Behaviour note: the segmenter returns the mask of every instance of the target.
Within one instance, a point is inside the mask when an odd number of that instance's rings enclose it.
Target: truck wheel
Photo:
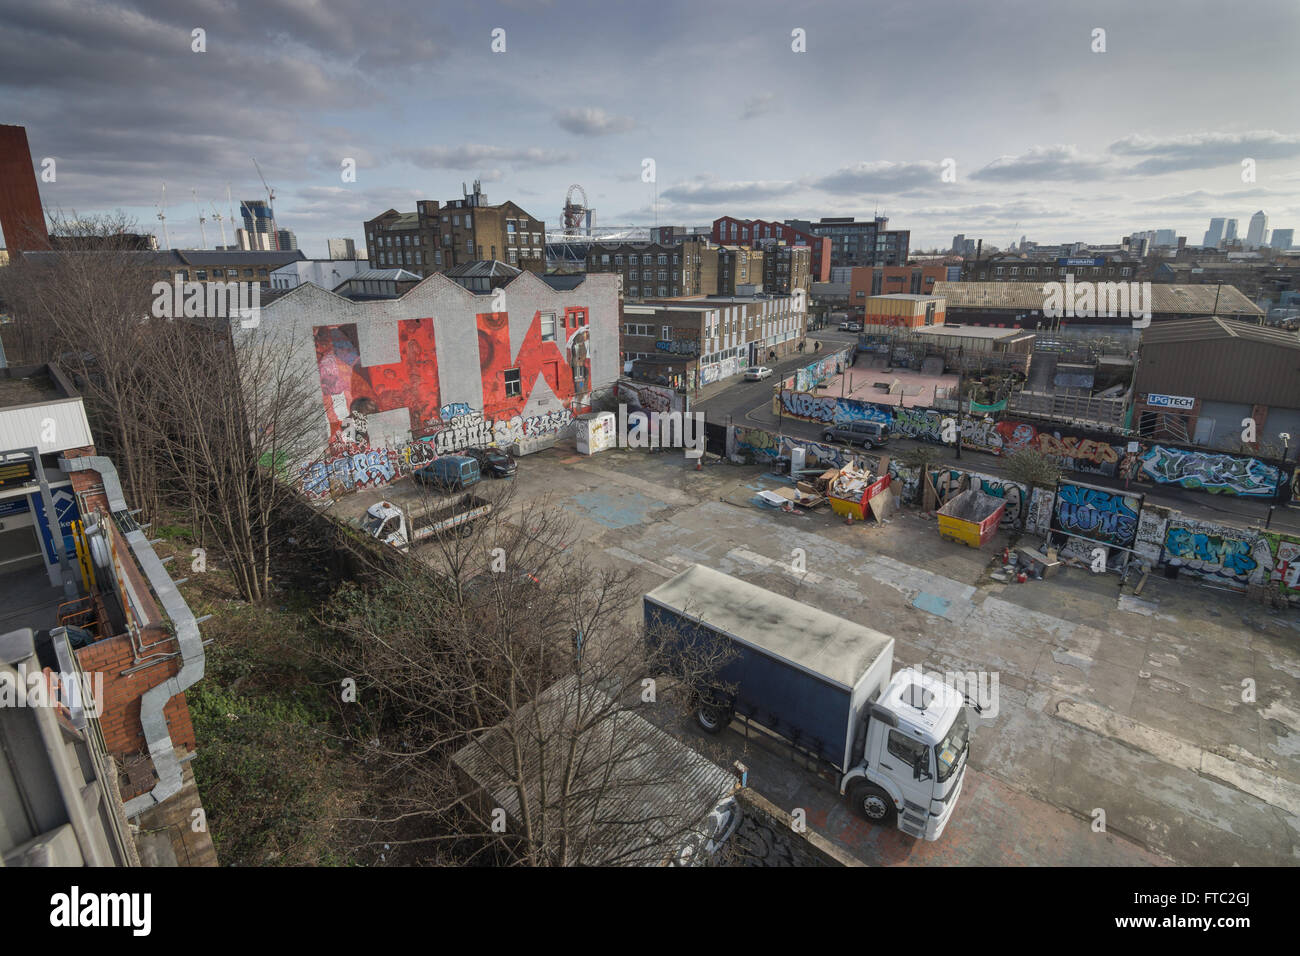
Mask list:
[[[855,811],[866,820],[883,826],[892,827],[895,821],[896,811],[892,800],[883,789],[860,778],[849,786],[848,797]]]
[[[461,525],[460,534],[461,538],[469,538],[473,533],[472,522],[466,522]]]
[[[834,436],[830,431],[823,433],[823,442],[830,443],[834,441]]]
[[[696,721],[698,726],[708,734],[719,734],[730,722],[730,709],[717,703],[702,703],[696,708]]]

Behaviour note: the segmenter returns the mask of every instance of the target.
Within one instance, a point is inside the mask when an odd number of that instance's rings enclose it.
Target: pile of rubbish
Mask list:
[[[828,494],[837,498],[851,500],[861,499],[867,488],[879,478],[857,462],[853,461],[839,469],[830,480],[828,484]]]

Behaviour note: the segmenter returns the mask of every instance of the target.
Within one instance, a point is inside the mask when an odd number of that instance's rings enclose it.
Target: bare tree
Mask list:
[[[567,547],[573,535],[569,518],[543,501],[513,502],[508,492],[494,500],[495,512],[464,537],[448,534],[417,550],[418,559],[371,591],[341,594],[325,618],[344,639],[335,662],[356,680],[360,691],[356,725],[392,785],[392,812],[381,820],[384,843],[414,850],[434,845],[454,850],[455,859],[527,865],[625,864],[651,862],[668,856],[709,810],[691,790],[680,744],[641,717],[664,710],[656,704],[688,701],[707,684],[726,651],[707,644],[673,655],[640,624],[640,595],[628,573],[597,566]]]
[[[216,545],[244,598],[256,603],[268,597],[281,524],[276,516],[284,502],[298,495],[293,469],[317,450],[320,392],[311,370],[294,362],[292,342],[271,341],[222,318],[198,323],[180,320],[160,324],[151,345],[162,381],[149,416],[160,455],[168,469],[175,503],[190,507],[198,530]]]
[[[148,410],[155,400],[156,369],[151,356],[151,267],[122,237],[135,226],[124,214],[79,218],[75,214],[51,216],[52,251],[20,256],[0,274],[0,295],[13,311],[15,321],[5,333],[5,348],[13,365],[54,362],[71,374],[83,397],[101,450],[115,459],[131,501],[153,516],[159,503],[160,481],[151,434],[145,424]]]

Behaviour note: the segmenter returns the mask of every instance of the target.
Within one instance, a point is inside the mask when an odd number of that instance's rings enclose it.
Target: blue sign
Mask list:
[[[56,516],[62,534],[67,555],[71,558],[75,556],[75,544],[72,535],[72,524],[80,519],[75,495],[69,486],[50,490]],[[30,496],[31,507],[35,514],[46,553],[48,563],[52,565],[58,562],[58,555],[53,537],[51,533],[40,493],[36,492]]]
[[[0,518],[8,516],[27,512],[29,508],[27,500],[22,497],[9,499],[4,501],[0,501]]]

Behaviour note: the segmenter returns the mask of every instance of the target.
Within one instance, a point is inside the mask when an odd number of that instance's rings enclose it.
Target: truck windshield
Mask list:
[[[953,724],[945,738],[935,747],[938,782],[946,781],[951,775],[958,764],[969,743],[969,728],[964,707],[959,711]]]
[[[377,516],[367,516],[363,526],[364,530],[373,537],[381,537],[381,532],[384,522],[384,518]]]

